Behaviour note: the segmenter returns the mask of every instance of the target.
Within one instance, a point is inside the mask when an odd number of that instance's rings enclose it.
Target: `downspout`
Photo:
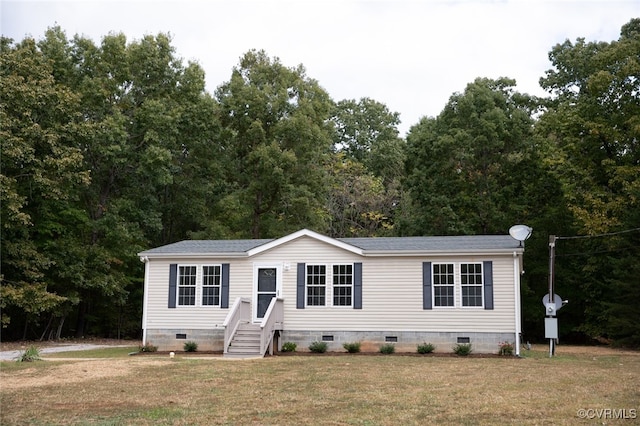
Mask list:
[[[515,308],[515,356],[520,357],[520,341],[521,327],[520,284],[520,272],[519,268],[520,264],[517,252],[513,252],[514,265],[513,263],[514,277],[514,286]]]
[[[148,256],[143,256],[145,257],[140,257],[140,261],[145,264],[144,278],[143,301],[142,331],[143,331],[142,341],[142,345],[145,346],[146,344],[147,322],[148,294],[149,269],[150,265]]]

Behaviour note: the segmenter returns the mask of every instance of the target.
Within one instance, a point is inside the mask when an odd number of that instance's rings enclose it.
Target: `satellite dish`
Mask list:
[[[521,247],[523,241],[527,240],[531,235],[533,229],[525,225],[514,225],[509,229],[509,233],[511,237],[519,241]]]

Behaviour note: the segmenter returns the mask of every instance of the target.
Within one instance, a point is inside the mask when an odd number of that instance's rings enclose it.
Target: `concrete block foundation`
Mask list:
[[[207,330],[195,329],[152,329],[146,331],[146,343],[157,346],[159,351],[183,351],[185,342],[192,341],[198,343],[198,351],[222,351],[224,342],[224,329],[211,329]]]
[[[381,346],[387,343],[395,344],[396,352],[417,352],[417,344],[431,343],[436,346],[435,352],[444,353],[453,352],[453,347],[459,343],[472,343],[473,353],[497,353],[501,342],[509,342],[514,344],[515,333],[445,332],[390,331],[365,331],[361,332],[353,331],[291,331],[285,330],[281,332],[280,343],[292,342],[297,345],[297,351],[307,351],[310,344],[316,341],[324,341],[328,346],[327,351],[344,352],[343,343],[361,342],[361,352],[377,352]]]
[[[501,342],[509,342],[514,344],[514,333],[451,332],[393,331],[310,331],[282,330],[278,340],[280,346],[286,342],[294,342],[297,346],[297,351],[303,352],[308,350],[309,345],[316,341],[325,341],[328,346],[328,351],[335,352],[344,352],[343,343],[361,342],[361,352],[378,352],[380,347],[386,343],[394,344],[397,352],[405,352],[416,353],[418,344],[431,343],[436,346],[435,352],[444,353],[453,352],[453,347],[458,343],[472,343],[473,353],[497,353]],[[193,329],[153,329],[146,332],[146,343],[156,345],[160,351],[182,351],[185,342],[190,341],[197,342],[199,351],[222,351],[224,343],[224,329],[211,329],[207,330]]]

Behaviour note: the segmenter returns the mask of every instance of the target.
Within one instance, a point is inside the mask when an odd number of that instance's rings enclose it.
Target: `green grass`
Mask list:
[[[138,352],[139,348],[136,346],[132,346],[128,347],[114,347],[77,351],[72,351],[42,354],[41,356],[48,359],[61,358],[116,358],[128,356],[133,352]]]

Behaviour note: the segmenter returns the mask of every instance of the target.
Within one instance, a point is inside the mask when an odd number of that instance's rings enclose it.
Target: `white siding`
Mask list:
[[[149,289],[147,303],[148,308],[146,329],[202,329],[221,328],[225,318],[230,308],[221,308],[217,306],[179,306],[175,308],[168,308],[169,280],[169,265],[173,263],[180,265],[201,265],[225,263],[230,263],[229,307],[233,305],[234,300],[239,296],[250,297],[252,290],[252,264],[244,260],[239,261],[235,259],[199,259],[195,260],[175,259],[167,259],[157,260],[151,259],[150,264],[150,270]]]
[[[282,265],[282,296],[285,300],[284,328],[288,330],[311,331],[318,330],[369,331],[379,330],[398,331],[402,330],[456,332],[472,331],[483,332],[515,332],[514,262],[511,254],[497,257],[412,257],[402,258],[362,257],[309,237],[303,237],[246,259],[221,259],[199,260],[191,262],[183,260],[151,260],[150,268],[147,321],[146,328],[197,329],[216,328],[221,326],[229,310],[218,307],[186,307],[168,308],[169,263],[186,264],[230,263],[229,307],[237,297],[252,297],[253,287],[253,263],[277,263]],[[455,263],[457,307],[459,304],[459,263],[493,261],[493,280],[494,310],[479,308],[443,308],[423,309],[422,286],[422,262]],[[297,266],[298,262],[326,265],[363,262],[362,293],[362,310],[349,307],[308,307],[296,310],[296,284]]]

